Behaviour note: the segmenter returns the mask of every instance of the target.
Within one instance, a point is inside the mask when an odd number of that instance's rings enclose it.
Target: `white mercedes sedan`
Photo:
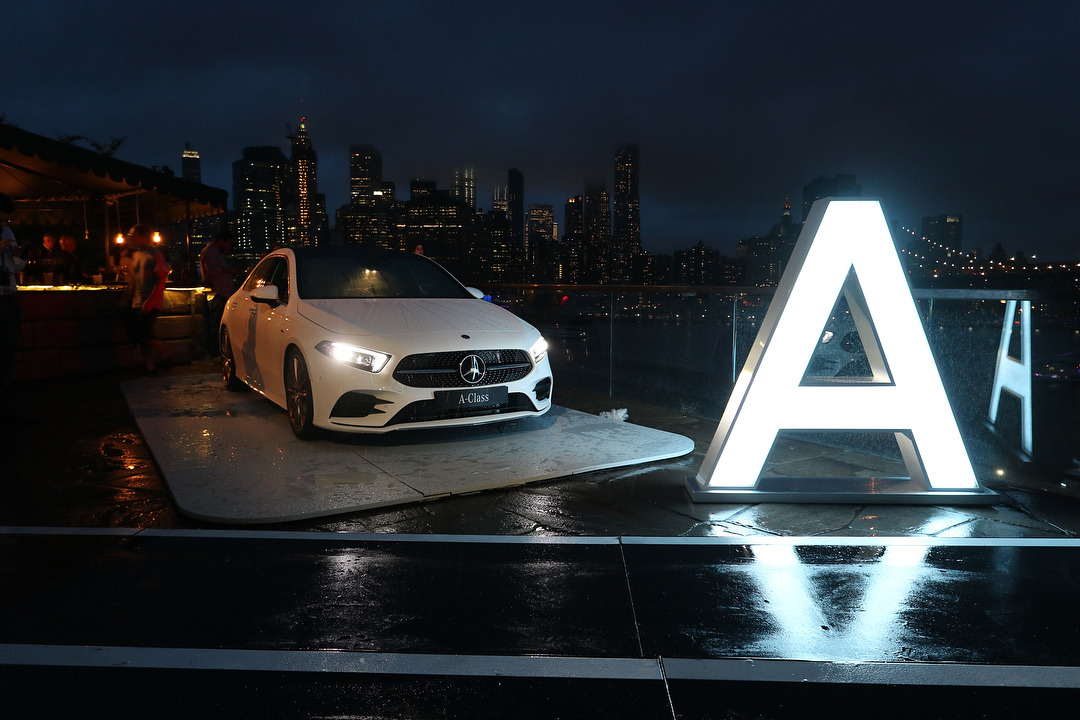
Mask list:
[[[263,258],[227,302],[220,327],[223,381],[229,390],[250,387],[286,410],[293,431],[299,439],[312,439],[322,430],[377,433],[409,428],[433,428],[487,423],[541,415],[551,407],[552,377],[546,342],[536,328],[483,298],[481,291],[465,287],[437,263],[420,255],[358,247],[277,250]]]

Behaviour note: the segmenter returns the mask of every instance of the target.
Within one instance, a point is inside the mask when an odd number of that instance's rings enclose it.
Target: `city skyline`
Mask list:
[[[860,198],[863,190],[856,176],[847,174],[816,178],[803,187],[801,218],[794,217],[790,199],[770,231],[740,240],[732,258],[703,243],[669,253],[650,253],[641,246],[638,219],[638,145],[624,143],[613,150],[613,194],[602,181],[588,184],[583,194],[568,198],[564,205],[562,233],[558,233],[554,206],[529,203],[527,218],[522,206],[524,179],[519,169],[509,169],[505,188],[494,193],[490,210],[475,205],[472,169],[455,172],[453,186],[440,189],[434,180],[411,180],[407,196],[382,176],[383,157],[376,147],[356,144],[350,148],[350,202],[337,210],[335,229],[330,233],[325,213],[325,198],[310,191],[318,185],[313,178],[317,154],[307,137],[305,120],[301,120],[290,160],[278,147],[245,147],[243,160],[234,164],[234,189],[238,201],[227,223],[237,231],[238,251],[253,260],[275,244],[307,245],[338,242],[429,254],[467,282],[527,282],[579,284],[655,284],[777,286],[816,201],[825,198]],[[990,285],[1014,287],[1037,277],[1042,286],[1075,287],[1080,262],[1030,262],[1021,251],[1011,258],[999,243],[989,251],[963,247],[963,216],[946,214],[923,217],[924,232],[893,226],[893,238],[912,284],[975,288]],[[321,210],[302,220],[304,204]],[[189,180],[198,175],[198,163],[188,165]]]
[[[504,184],[493,189],[486,206],[476,199],[475,167],[455,168],[450,183],[440,186],[438,179],[426,177],[410,179],[407,192],[404,184],[382,176],[383,157],[378,148],[370,144],[350,145],[348,192],[347,202],[335,207],[324,203],[321,207],[327,220],[354,207],[374,207],[375,198],[385,195],[391,200],[408,201],[417,190],[441,193],[460,201],[474,212],[501,210],[507,213],[511,228],[517,227],[521,232],[510,239],[512,245],[524,248],[528,217],[527,209],[546,206],[553,209],[555,226],[564,232],[555,234],[554,240],[561,243],[572,230],[573,202],[601,202],[605,205],[603,229],[592,228],[588,235],[609,234],[620,243],[630,246],[640,246],[639,146],[635,143],[623,143],[612,149],[614,163],[610,192],[606,180],[592,180],[582,188],[564,195],[561,223],[558,203],[524,202],[524,175],[516,167],[507,170]],[[296,201],[300,203],[298,222],[301,226],[311,226],[313,219],[302,220],[304,203],[314,203],[317,192],[317,151],[307,133],[307,117],[300,119],[296,132],[289,130],[285,137],[292,142],[291,158],[278,146],[245,147],[241,159],[233,163],[231,210],[235,213],[241,186],[247,181],[244,172],[238,170],[250,155],[276,156],[270,163],[290,168],[297,174]],[[791,197],[786,198],[780,220],[798,228],[806,218],[814,201],[825,197],[849,198],[862,197],[862,187],[854,174],[838,174],[831,177],[817,177],[803,185],[801,219],[795,221],[791,215]],[[961,237],[962,215],[946,214],[922,217],[923,223],[933,223],[918,235],[935,245],[947,237],[952,241],[948,248],[962,250]],[[186,178],[201,182],[201,162],[198,151],[187,145],[180,155]],[[349,241],[350,230],[330,221],[329,228],[338,239]],[[713,249],[719,244],[699,241],[697,246],[678,247],[652,254],[678,253],[704,244]],[[764,228],[750,236],[738,239],[737,247],[747,240],[760,239],[771,231]],[[945,237],[934,225],[947,222],[953,231]],[[905,236],[896,240],[903,243],[915,228],[897,226]],[[379,235],[363,232],[368,241],[384,244],[384,240],[374,240]],[[301,244],[314,243],[316,235],[298,239]],[[325,195],[319,193],[319,200],[325,202]]]
[[[463,198],[474,210],[491,210],[501,202],[505,204],[509,187],[505,173],[503,185],[493,185],[485,205],[476,195],[475,166],[469,165],[465,167],[454,167],[450,173],[450,179],[426,175],[410,178],[406,184],[392,178],[383,178],[384,182],[392,184],[403,189],[398,191],[398,199],[408,199],[408,193],[401,191],[410,183],[425,183],[457,198],[463,174],[468,176],[470,196]],[[802,220],[806,217],[813,200],[823,197],[863,197],[862,185],[852,186],[858,178],[851,173],[838,173],[829,177],[823,176],[809,178],[801,186],[796,196],[802,204]],[[748,235],[739,238],[701,239],[692,244],[680,245],[676,243],[652,251],[646,246],[647,251],[657,255],[669,255],[690,250],[701,244],[714,249],[719,249],[723,255],[734,257],[743,241],[762,237],[769,233],[769,227],[790,210],[791,195],[787,195],[777,207],[771,219]],[[589,188],[602,186],[610,195],[620,183],[618,173],[619,153],[630,147],[635,148],[634,164],[639,167],[638,151],[640,146],[636,143],[621,143],[611,149],[616,157],[616,171],[608,178],[600,178],[598,173],[577,190],[569,190],[558,199],[551,201],[539,201],[530,198],[526,190],[523,203],[526,208],[533,205],[550,205],[556,208],[556,218],[558,222],[559,209],[576,197],[589,192]],[[903,224],[900,220],[890,217],[890,225],[903,231],[917,232],[918,236],[935,242],[934,229],[923,229],[922,223],[944,217],[963,218],[962,212],[922,214],[911,224]],[[1003,244],[986,247],[979,245],[973,247],[970,240],[962,249],[985,257],[995,250],[1003,250],[1009,256],[1028,256],[1027,247],[1007,247]],[[326,210],[331,219],[337,209],[344,209],[355,197],[355,178],[350,170],[350,175],[343,183],[346,189],[344,193],[345,199],[340,206],[328,200],[326,204]],[[1075,257],[1061,257],[1045,258],[1052,261],[1080,259],[1080,240],[1074,245]],[[635,206],[634,210],[636,231],[634,239],[640,242],[640,208]],[[820,193],[815,186],[822,185],[828,188],[834,188],[840,181],[839,193]],[[350,157],[358,147],[378,151],[374,145],[365,143],[350,145]],[[509,168],[506,173],[518,175],[518,182],[523,182],[527,187],[527,181],[518,168]],[[199,152],[187,144],[180,154],[181,162],[191,153]],[[870,198],[880,200],[887,211],[888,200],[870,194]],[[292,140],[290,125],[286,124],[285,139]],[[615,201],[613,197],[609,197],[610,212],[615,213]],[[305,116],[299,120],[298,127],[303,127],[308,120]],[[304,136],[310,149],[312,144],[305,131]],[[634,185],[636,198],[638,181],[635,173]],[[617,234],[614,219],[612,223],[612,232]],[[845,192],[851,187],[855,187],[852,192]],[[607,189],[611,179],[611,191]],[[898,236],[897,241],[901,242],[902,238]]]
[[[1071,91],[1080,75],[1071,35],[1080,7],[1061,2],[1022,7],[996,0],[970,7],[919,1],[888,8],[827,1],[809,8],[796,2],[686,4],[672,7],[629,0],[613,12],[610,4],[553,2],[538,8],[510,4],[409,2],[297,9],[283,3],[185,4],[183,12],[47,0],[5,9],[5,23],[18,29],[21,52],[13,55],[0,113],[7,122],[48,137],[80,135],[103,142],[126,137],[116,157],[145,166],[177,166],[185,142],[201,153],[204,183],[229,189],[231,165],[246,146],[285,145],[286,126],[307,115],[320,160],[320,185],[330,210],[346,201],[349,145],[375,144],[387,159],[383,174],[400,185],[425,176],[448,188],[456,168],[474,168],[477,199],[482,206],[512,167],[525,174],[525,204],[561,204],[592,180],[610,181],[610,149],[627,141],[641,145],[641,241],[649,252],[669,252],[704,242],[730,254],[738,240],[768,230],[784,203],[815,177],[852,173],[895,223],[911,227],[927,216],[963,214],[965,242],[988,251],[995,244],[1047,258],[1075,258],[1080,167],[1063,159],[1080,155],[1080,99]]]

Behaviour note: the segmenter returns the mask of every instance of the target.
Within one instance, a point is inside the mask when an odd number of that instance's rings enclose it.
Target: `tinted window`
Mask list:
[[[256,288],[266,285],[269,275],[272,271],[272,265],[270,260],[264,260],[257,265],[251,272],[243,284],[242,289],[246,292],[250,292]]]
[[[457,280],[435,263],[423,257],[408,253],[382,252],[343,249],[333,252],[304,253],[298,260],[298,290],[300,297],[308,299],[364,298],[467,298],[471,296]]]
[[[289,296],[288,271],[288,262],[282,257],[270,257],[259,263],[246,280],[243,286],[244,291],[249,292],[255,288],[270,285],[274,285],[278,287],[280,303],[287,303]]]

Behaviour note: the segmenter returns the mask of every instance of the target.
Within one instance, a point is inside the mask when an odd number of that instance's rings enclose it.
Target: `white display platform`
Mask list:
[[[433,431],[402,431],[379,435],[336,434],[309,443],[294,438],[284,411],[250,390],[236,393],[225,391],[219,377],[207,375],[149,377],[121,384],[123,394],[181,512],[198,519],[231,523],[271,523],[345,513],[566,477],[598,470],[640,464],[687,455],[695,449],[693,441],[686,437],[555,406],[543,417],[474,427]]]

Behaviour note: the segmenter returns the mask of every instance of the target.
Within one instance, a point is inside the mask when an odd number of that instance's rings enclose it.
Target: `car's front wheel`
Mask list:
[[[313,423],[313,395],[310,377],[306,364],[300,352],[294,349],[288,352],[286,359],[284,381],[286,400],[286,407],[293,432],[300,440],[313,440],[318,434],[318,430]]]
[[[222,326],[220,333],[220,344],[222,377],[224,386],[227,390],[236,391],[243,389],[246,385],[237,377],[236,370],[236,364],[232,349],[228,330]]]

